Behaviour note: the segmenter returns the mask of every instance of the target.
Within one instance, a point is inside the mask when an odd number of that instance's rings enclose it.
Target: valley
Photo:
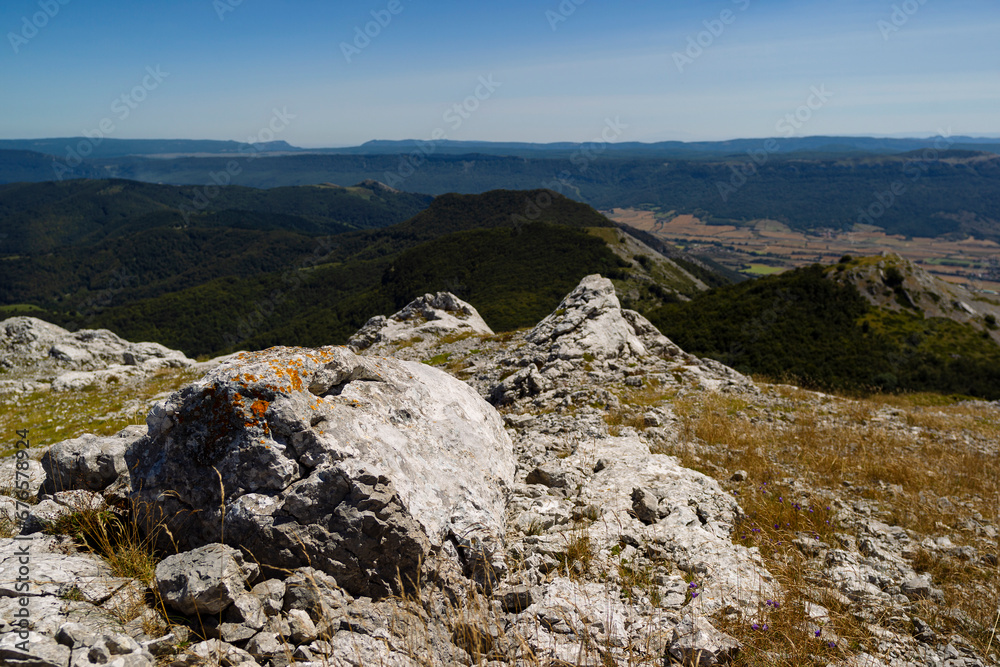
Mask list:
[[[973,238],[955,239],[944,237],[911,237],[888,233],[879,227],[860,225],[849,231],[829,229],[815,230],[795,230],[778,221],[765,219],[733,224],[710,224],[695,216],[656,209],[615,208],[605,212],[612,220],[648,232],[693,254],[708,257],[732,269],[753,276],[768,275],[814,263],[833,264],[844,255],[859,256],[875,255],[885,252],[899,254],[933,275],[976,291],[1000,292],[1000,245],[996,241]]]

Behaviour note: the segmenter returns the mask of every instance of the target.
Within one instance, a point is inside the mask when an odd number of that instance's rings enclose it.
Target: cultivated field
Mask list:
[[[606,213],[611,219],[651,233],[686,250],[709,256],[730,267],[749,274],[762,275],[817,262],[834,263],[845,254],[857,256],[878,254],[884,251],[897,253],[939,277],[974,289],[1000,291],[1000,245],[992,241],[969,239],[955,241],[936,238],[909,238],[886,234],[878,227],[858,226],[850,232],[827,230],[805,233],[792,230],[782,223],[771,220],[760,220],[741,225],[709,225],[694,216],[633,209],[616,209]]]

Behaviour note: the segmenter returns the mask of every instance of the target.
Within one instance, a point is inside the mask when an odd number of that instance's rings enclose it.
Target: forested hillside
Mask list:
[[[985,330],[942,317],[924,317],[924,313],[911,309],[896,313],[870,304],[853,285],[837,282],[823,266],[815,265],[779,275],[718,288],[684,303],[668,304],[649,313],[650,320],[685,350],[718,360],[743,372],[796,382],[821,389],[864,392],[874,390],[934,391],[1000,399],[1000,348]]]

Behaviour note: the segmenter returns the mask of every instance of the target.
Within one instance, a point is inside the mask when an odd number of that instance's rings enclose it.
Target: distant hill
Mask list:
[[[974,295],[937,279],[897,256],[850,259],[833,266],[816,265],[740,284],[721,287],[697,296],[689,302],[668,304],[649,313],[650,319],[685,350],[714,358],[742,371],[800,383],[819,388],[864,392],[872,389],[939,392],[1000,399],[1000,346],[997,341],[997,318],[1000,302],[985,295]]]
[[[231,154],[244,154],[266,152],[290,152],[303,150],[292,146],[284,141],[275,141],[252,144],[234,141],[153,139],[125,139],[103,138],[96,140],[85,137],[15,140],[0,140],[0,150],[10,150],[29,151],[50,155],[65,161],[69,155],[76,154],[91,159],[118,157],[133,155]]]
[[[689,271],[698,261],[680,253],[670,259],[624,233],[590,207],[546,190],[489,192],[478,195],[443,195],[408,220],[380,229],[355,230],[318,214],[331,214],[329,197],[342,194],[383,206],[419,205],[421,199],[374,184],[356,188],[304,188],[257,191],[239,187],[221,188],[211,208],[184,225],[176,206],[190,194],[186,189],[118,181],[60,183],[1,187],[1,219],[33,253],[0,257],[6,268],[0,280],[0,314],[27,312],[71,328],[103,326],[132,339],[155,340],[195,355],[279,344],[315,345],[342,342],[372,315],[397,310],[419,294],[447,290],[473,302],[494,329],[505,330],[527,325],[547,314],[584,275],[597,272],[613,277],[630,306],[648,308],[691,297],[712,283],[727,282],[703,267]]]
[[[404,155],[415,151],[440,155],[484,155],[541,158],[565,158],[585,152],[599,153],[601,157],[675,159],[718,159],[761,149],[768,139],[737,139],[722,141],[687,142],[675,141],[647,142],[613,141],[622,132],[616,128],[615,121],[609,119],[612,141],[607,143],[601,137],[591,141],[542,143],[440,140],[432,142],[421,140],[374,140],[352,147],[302,149],[281,140],[251,144],[233,141],[175,139],[124,139],[104,138],[98,141],[83,137],[0,140],[0,150],[32,151],[65,159],[69,152],[82,144],[87,147],[84,158],[97,159],[132,156],[192,155],[305,152],[348,155]],[[940,138],[898,138],[811,136],[773,138],[773,154],[808,154],[813,157],[838,157],[846,155],[888,155],[941,147]],[[949,146],[959,149],[1000,153],[1000,138],[953,136],[947,139]]]
[[[768,139],[738,139],[722,141],[691,142],[671,141],[645,143],[641,142],[617,141],[606,143],[600,138],[590,142],[562,142],[546,143],[467,141],[444,140],[433,142],[434,155],[468,155],[472,154],[540,158],[567,157],[587,151],[600,153],[602,157],[680,159],[715,159],[762,149]],[[801,137],[773,138],[773,154],[809,154],[814,157],[837,157],[845,155],[888,155],[941,147],[940,138],[894,138],[811,136]],[[373,140],[356,147],[319,149],[314,152],[360,155],[401,155],[417,151],[425,152],[428,142],[416,140]],[[976,151],[1000,153],[1000,139],[953,136],[947,139],[949,146]]]
[[[58,169],[56,167],[57,159],[53,156],[26,150],[0,150],[0,184],[16,182],[36,182],[57,180],[60,173],[69,178],[99,178],[102,174],[103,169],[90,163],[86,163],[73,168],[63,165]]]
[[[0,253],[34,254],[48,252],[63,246],[85,247],[108,238],[116,238],[160,227],[230,227],[295,231],[310,235],[339,233],[350,230],[384,227],[409,218],[430,204],[432,197],[398,192],[372,185],[349,188],[317,186],[263,190],[235,186],[212,189],[159,185],[123,180],[75,180],[62,182],[8,184],[0,186],[0,233],[7,235]]]
[[[82,326],[108,306],[136,299],[157,297],[223,277],[248,277],[300,265],[322,248],[326,238],[361,229],[384,227],[405,220],[430,204],[432,197],[391,191],[377,184],[347,188],[319,186],[257,190],[235,186],[218,189],[206,198],[202,189],[113,180],[78,180],[59,183],[15,184],[0,186],[0,296],[0,310],[45,309],[53,320]]]
[[[374,178],[402,190],[435,194],[456,193],[475,194],[496,189],[522,190],[546,187],[599,209],[638,207],[693,214],[704,220],[724,224],[763,219],[777,220],[796,230],[849,229],[859,223],[881,226],[889,234],[932,237],[955,234],[1000,240],[1000,156],[984,153],[963,153],[952,150],[913,155],[818,158],[799,155],[770,155],[759,165],[746,153],[711,160],[607,159],[609,153],[596,153],[592,160],[577,157],[507,157],[478,154],[455,155],[435,154],[420,158],[419,168],[414,168],[406,156],[310,154],[263,157],[244,163],[234,183],[263,188],[316,183],[353,183]],[[117,177],[153,182],[206,184],[207,174],[226,169],[226,158],[156,159],[133,157],[100,161],[101,167]]]
[[[929,237],[967,235],[1000,241],[1000,139],[961,137],[917,139],[883,139],[859,137],[796,137],[765,140],[742,139],[722,142],[666,142],[646,144],[632,142],[532,144],[528,143],[376,141],[358,147],[304,151],[280,142],[256,144],[146,140],[104,140],[91,157],[66,174],[66,160],[23,151],[0,153],[0,181],[32,181],[95,176],[213,188],[220,173],[224,182],[256,188],[378,181],[408,192],[477,194],[497,189],[518,190],[548,188],[599,209],[652,208],[697,216],[710,223],[734,224],[763,219],[778,220],[794,230],[849,229],[859,223],[881,227],[888,234]],[[69,139],[8,142],[4,146],[65,153]]]

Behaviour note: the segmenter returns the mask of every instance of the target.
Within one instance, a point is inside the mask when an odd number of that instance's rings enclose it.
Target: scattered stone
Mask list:
[[[706,618],[698,616],[685,618],[676,627],[667,652],[669,657],[684,665],[710,666],[727,664],[733,661],[740,649],[740,644],[736,639],[714,628]]]
[[[569,486],[571,478],[571,473],[565,469],[556,462],[551,462],[535,468],[528,475],[525,480],[525,484],[539,484],[553,488],[565,488]]]
[[[648,525],[655,523],[659,519],[658,506],[659,500],[650,493],[642,488],[637,487],[632,490],[631,496],[632,504],[632,510],[637,519]]]
[[[255,574],[257,568],[244,562],[242,555],[237,549],[219,544],[211,544],[166,558],[156,566],[156,584],[164,602],[184,614],[192,616],[218,614],[234,603],[245,588],[245,582]]]
[[[58,643],[55,639],[29,630],[23,638],[19,632],[10,631],[0,637],[0,664],[7,665],[11,667],[66,667],[70,659],[71,649]]]
[[[223,667],[261,667],[249,653],[229,643],[216,639],[210,639],[191,646],[172,663],[171,667],[180,667],[208,665],[219,665]]]
[[[25,500],[33,500],[37,497],[45,477],[45,472],[41,463],[33,458],[26,456],[19,458],[15,456],[10,456],[0,460],[0,494]]]
[[[908,579],[902,583],[901,588],[904,595],[911,599],[923,599],[930,598],[932,593],[933,588],[929,577],[925,576],[915,576]]]
[[[525,586],[520,586],[504,592],[501,597],[501,601],[503,610],[508,613],[519,613],[531,606],[537,597],[532,591],[531,587]]]
[[[287,618],[290,630],[290,638],[293,644],[307,644],[313,641],[317,638],[317,630],[315,625],[306,611],[299,609],[290,609],[287,614]]]

